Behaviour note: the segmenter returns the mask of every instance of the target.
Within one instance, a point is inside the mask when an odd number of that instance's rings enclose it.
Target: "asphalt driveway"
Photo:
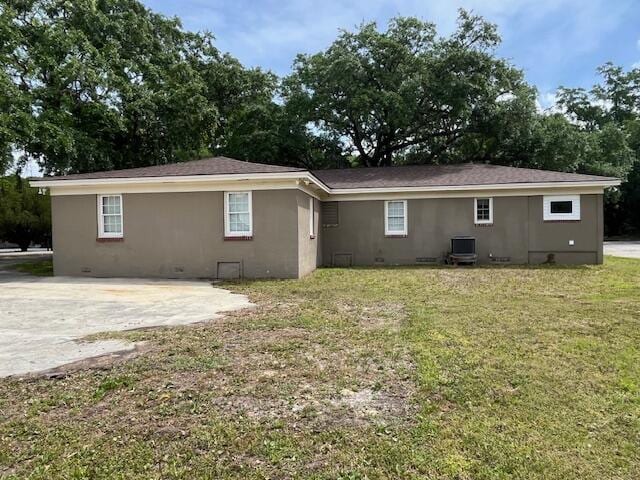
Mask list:
[[[136,346],[119,340],[88,342],[79,339],[93,333],[157,326],[179,325],[211,320],[219,317],[220,313],[251,306],[246,297],[218,288],[205,281],[186,281],[122,279],[106,279],[51,277],[41,278],[11,273],[5,268],[0,276],[0,377],[42,371],[87,358],[110,353],[131,350]]]
[[[605,241],[604,244],[604,254],[609,255],[630,258],[640,258],[640,241]]]

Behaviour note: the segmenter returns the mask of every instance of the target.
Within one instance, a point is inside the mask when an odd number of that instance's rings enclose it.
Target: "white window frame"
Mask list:
[[[98,238],[124,238],[124,221],[123,200],[121,194],[99,194],[97,197],[97,207],[98,229]],[[120,232],[105,232],[104,227],[104,222],[103,205],[104,199],[109,197],[115,197],[119,199],[120,209],[120,223],[121,227]]]
[[[253,224],[252,201],[252,191],[224,191],[224,223],[225,237],[253,237]],[[248,196],[249,230],[240,232],[230,232],[230,225],[229,198],[231,194],[247,194]]]
[[[493,197],[478,197],[474,199],[473,205],[474,207],[474,224],[493,224]],[[478,219],[478,200],[489,200],[489,219]]]
[[[309,199],[309,226],[310,238],[315,238],[315,202],[314,198],[310,196]]]
[[[545,195],[543,198],[543,221],[578,221],[581,219],[580,204],[580,195]],[[551,213],[551,203],[556,202],[565,202],[570,200],[572,203],[572,213]]]
[[[408,233],[408,215],[407,200],[389,200],[384,202],[385,235],[390,236],[395,236],[402,235],[406,236]],[[401,230],[393,230],[393,231],[389,229],[389,217],[388,212],[390,203],[402,203],[403,205],[404,216],[403,229]]]

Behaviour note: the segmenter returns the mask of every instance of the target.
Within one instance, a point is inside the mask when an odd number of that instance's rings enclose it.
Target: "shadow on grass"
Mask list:
[[[53,276],[53,269],[52,260],[38,260],[34,261],[27,261],[8,265],[7,268],[18,272],[25,273],[36,276]]]

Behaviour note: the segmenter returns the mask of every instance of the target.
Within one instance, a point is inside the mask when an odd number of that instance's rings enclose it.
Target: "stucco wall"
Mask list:
[[[192,278],[197,277],[217,277],[218,262],[241,262],[243,274],[247,277],[273,277],[294,278],[298,276],[298,190],[270,190],[266,191],[253,191],[253,241],[224,240],[223,205],[223,192],[163,193],[123,194],[124,241],[118,242],[97,242],[97,211],[95,195],[52,196],[54,263],[55,274],[64,275]]]
[[[320,229],[319,220],[320,202],[314,198],[314,216],[315,234],[312,239],[310,235],[309,214],[309,202],[310,196],[300,190],[297,194],[298,216],[298,243],[299,275],[300,277],[308,274],[315,270],[317,266],[322,264],[321,256],[320,241]]]
[[[558,263],[578,264],[593,263],[602,263],[603,247],[603,195],[581,195],[580,201],[581,209],[581,220],[565,222],[545,222],[542,215],[543,201],[541,196],[535,196],[529,197],[529,263],[540,263],[546,261],[548,254],[553,253]],[[574,246],[569,245],[570,240],[574,240]]]
[[[339,226],[323,228],[323,264],[332,265],[336,255],[350,254],[354,265],[393,264],[415,264],[419,261],[440,262],[449,249],[451,237],[459,235],[475,236],[479,263],[490,263],[492,257],[506,260],[510,263],[537,263],[545,261],[548,253],[555,253],[559,263],[595,263],[602,260],[601,195],[581,195],[581,222],[549,223],[542,221],[542,197],[493,197],[493,226],[474,225],[474,203],[472,198],[415,199],[408,201],[408,235],[404,238],[387,238],[384,234],[384,201],[351,201],[339,202]],[[567,244],[571,238],[577,243],[572,247]]]

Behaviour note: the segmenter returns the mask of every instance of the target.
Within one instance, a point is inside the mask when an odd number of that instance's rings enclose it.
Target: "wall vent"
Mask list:
[[[228,280],[239,279],[242,277],[242,273],[241,262],[217,262],[217,278],[219,279]]]
[[[416,259],[416,263],[421,264],[437,263],[438,262],[438,258],[436,257],[417,257]]]
[[[501,256],[495,256],[491,259],[493,263],[510,263],[511,261],[511,257],[507,256],[499,257]]]
[[[321,218],[322,216],[322,227],[337,227],[339,224],[339,215],[338,202],[323,202],[322,205]]]
[[[335,267],[348,267],[352,266],[353,262],[353,257],[352,253],[333,253],[332,265]]]

